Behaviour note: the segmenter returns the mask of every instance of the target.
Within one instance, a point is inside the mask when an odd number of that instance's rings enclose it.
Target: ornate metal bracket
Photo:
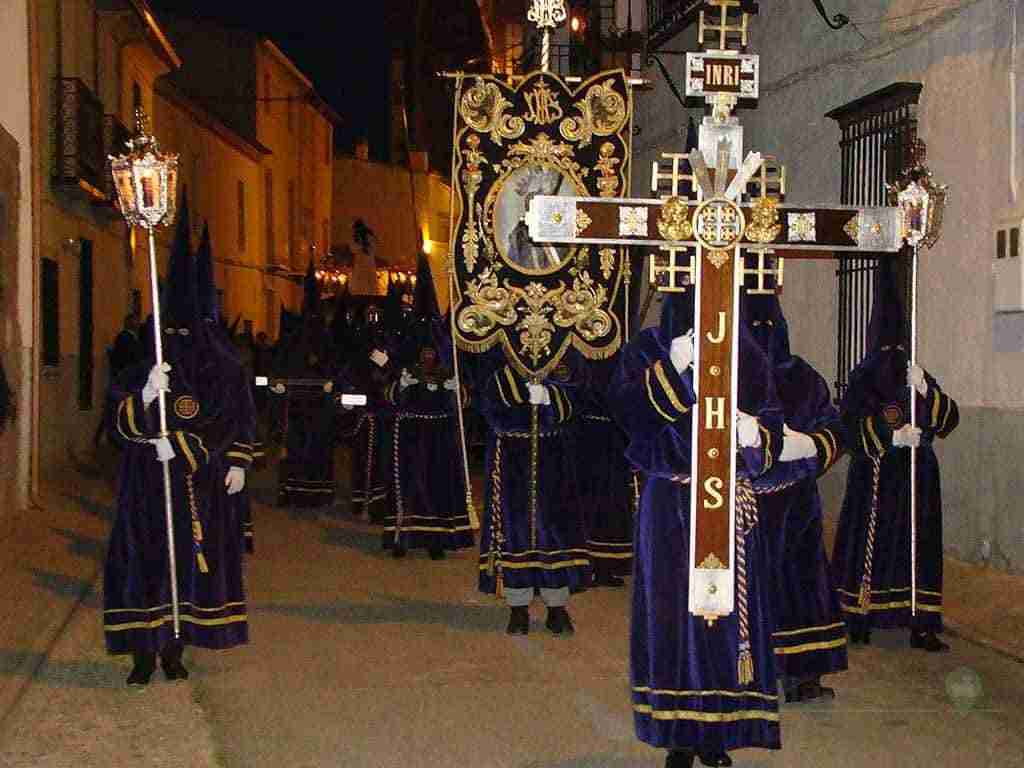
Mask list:
[[[830,20],[821,0],[813,0],[815,7],[828,26],[833,30],[837,30],[845,26],[850,23],[850,19],[845,15],[841,13],[837,13]]]

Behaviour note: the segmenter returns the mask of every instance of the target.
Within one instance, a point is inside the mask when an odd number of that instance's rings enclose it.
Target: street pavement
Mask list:
[[[634,768],[660,766],[663,755],[634,740],[628,694],[628,590],[593,590],[574,597],[569,607],[579,630],[574,638],[553,638],[543,629],[543,610],[536,606],[529,638],[507,638],[505,608],[475,590],[476,553],[471,550],[437,563],[417,552],[398,562],[382,551],[379,530],[350,516],[345,505],[321,512],[273,509],[272,472],[255,477],[256,554],[247,561],[251,644],[228,652],[186,651],[191,680],[170,684],[157,673],[147,690],[131,690],[123,684],[130,662],[103,653],[100,570],[113,497],[101,478],[77,478],[47,492],[45,509],[0,526],[0,535],[23,545],[18,558],[3,560],[5,587],[0,604],[0,767],[159,766],[274,768],[477,766],[500,768]],[[782,706],[783,750],[777,753],[745,750],[733,754],[738,768],[761,766],[1024,766],[1024,663],[959,637],[949,638],[953,652],[934,656],[908,650],[904,633],[876,633],[874,646],[851,650],[850,671],[832,680],[840,695],[831,704]],[[949,678],[967,668],[983,688],[973,705],[947,692]]]

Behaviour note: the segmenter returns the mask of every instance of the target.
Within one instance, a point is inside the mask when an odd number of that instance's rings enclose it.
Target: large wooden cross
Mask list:
[[[664,153],[664,167],[655,162],[651,190],[660,197],[639,199],[538,197],[533,200],[526,218],[535,242],[593,245],[654,246],[665,255],[652,260],[651,279],[661,291],[695,290],[694,347],[694,382],[697,398],[692,417],[690,576],[689,611],[710,621],[733,612],[736,509],[736,467],[735,418],[737,406],[739,291],[772,292],[767,279],[782,284],[784,258],[834,258],[842,252],[899,252],[904,242],[904,222],[900,208],[784,204],[785,172],[774,160],[753,152],[743,156],[743,129],[733,112],[739,98],[756,98],[758,90],[758,57],[735,50],[707,50],[687,56],[687,96],[703,96],[711,108],[700,128],[699,147],[686,154]],[[728,23],[725,11],[741,13],[738,0],[710,0],[708,9],[721,23],[701,21],[701,34],[724,46],[727,32],[745,49],[747,21]],[[753,276],[755,285],[745,289],[746,278]],[[753,266],[747,267],[747,254],[754,254]]]

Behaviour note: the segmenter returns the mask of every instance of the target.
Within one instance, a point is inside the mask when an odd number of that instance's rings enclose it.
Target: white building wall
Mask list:
[[[838,202],[840,190],[839,128],[825,112],[898,81],[923,83],[919,109],[919,136],[927,142],[930,165],[938,181],[950,184],[950,199],[942,240],[921,258],[919,305],[919,360],[961,404],[962,427],[937,448],[943,466],[946,551],[970,560],[989,559],[996,567],[1024,570],[1024,520],[1017,508],[1024,486],[1015,457],[1024,446],[1024,352],[996,352],[994,334],[994,229],[1001,216],[1024,209],[1024,200],[1014,201],[1011,185],[1012,124],[1021,133],[1022,119],[1011,114],[1010,71],[1013,45],[1013,1],[983,0],[938,4],[931,1],[835,0],[825,3],[830,13],[844,12],[857,24],[832,32],[805,0],[761,2],[761,15],[752,20],[752,51],[761,54],[762,94],[757,111],[741,111],[748,149],[778,155],[788,168],[788,202]],[[831,384],[835,381],[836,297],[834,262],[788,262],[783,299],[794,351],[810,360]],[[682,146],[685,113],[670,94],[659,71],[651,67],[647,75],[657,82],[653,93],[639,98],[634,192],[647,188],[654,149]],[[846,480],[842,465],[823,482],[828,516],[836,518]],[[683,60],[665,59],[674,77],[682,87]],[[1019,324],[1018,338],[1024,339],[1024,315],[1002,321]],[[1023,163],[1018,132],[1016,169],[1018,178]],[[671,48],[693,47],[692,41],[680,39]],[[1017,87],[1016,103],[1024,103],[1024,93]]]

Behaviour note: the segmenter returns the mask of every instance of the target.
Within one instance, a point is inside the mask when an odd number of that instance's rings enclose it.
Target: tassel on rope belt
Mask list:
[[[746,537],[758,523],[758,510],[755,490],[749,479],[737,476],[736,481],[735,561],[736,603],[739,634],[738,641],[737,674],[739,684],[743,686],[751,684],[754,680],[754,667],[751,649],[748,598],[748,580],[746,550]],[[689,475],[674,475],[669,480],[680,485],[688,485],[692,482]],[[763,493],[776,492],[791,484],[786,484],[776,488],[766,489]]]
[[[202,549],[203,535],[202,523],[199,517],[192,474],[185,475],[187,493],[190,510],[194,553],[200,572],[205,574],[209,572],[209,568]]]

